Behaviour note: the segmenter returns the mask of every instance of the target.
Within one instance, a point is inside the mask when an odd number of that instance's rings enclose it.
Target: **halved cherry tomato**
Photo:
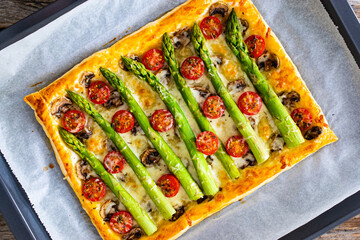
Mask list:
[[[257,93],[251,91],[247,91],[240,96],[238,100],[238,106],[243,113],[249,115],[253,115],[257,114],[260,110],[262,106],[262,101],[260,97]]]
[[[204,71],[204,63],[201,58],[194,56],[190,57],[189,57],[183,61],[180,71],[183,76],[188,79],[195,80],[199,78],[203,75]]]
[[[249,52],[250,57],[256,58],[260,56],[264,52],[265,48],[265,39],[258,35],[252,35],[245,40],[245,43]]]
[[[110,221],[110,226],[112,229],[114,231],[118,233],[122,234],[126,233],[130,231],[132,227],[133,221],[132,217],[130,213],[126,211],[119,211],[115,213],[114,213],[111,218]]]
[[[151,49],[145,53],[142,59],[142,62],[146,68],[152,71],[156,71],[160,69],[163,65],[165,61],[165,59],[161,50],[157,49]]]
[[[116,151],[111,151],[105,156],[103,164],[105,168],[108,172],[113,174],[118,173],[123,169],[125,163],[125,159],[123,155],[120,152]]]
[[[312,123],[312,116],[310,112],[307,109],[303,108],[298,108],[294,110],[293,110],[291,114],[291,116],[294,121],[301,131],[304,131],[309,128]]]
[[[81,111],[75,110],[71,110],[67,112],[66,112],[63,118],[63,126],[68,132],[73,133],[77,133],[84,129],[84,128],[86,124],[86,119],[84,115]]]
[[[218,150],[219,146],[219,140],[217,136],[212,132],[208,131],[203,131],[205,132],[201,132],[197,137],[196,141],[197,149],[201,152],[206,155],[211,155],[215,153]]]
[[[82,192],[85,198],[93,202],[101,200],[105,195],[106,191],[106,187],[103,181],[99,178],[91,178],[87,180],[86,180],[84,184],[83,185]]]
[[[230,137],[227,141],[226,145],[226,149],[229,155],[233,157],[241,157],[247,153],[248,149],[248,145],[243,137],[238,135],[237,135]]]
[[[172,115],[168,110],[164,109],[162,109],[155,111],[152,115],[151,120],[151,124],[154,129],[160,132],[168,131],[169,130],[173,127],[174,123],[174,119]]]
[[[211,39],[216,39],[222,32],[222,25],[220,20],[216,17],[212,16],[208,16],[203,19],[200,24],[200,28],[205,38],[210,40]]]
[[[96,104],[103,104],[107,102],[109,100],[111,93],[109,86],[104,82],[100,81],[96,81],[91,83],[88,89],[88,95],[91,101]]]
[[[135,122],[134,117],[132,113],[126,110],[118,110],[120,111],[116,112],[112,118],[112,120],[113,128],[114,128],[116,132],[123,133],[125,133],[129,131],[133,128]]]
[[[170,174],[167,174],[162,176],[158,179],[157,184],[160,188],[163,194],[168,198],[173,197],[178,193],[180,185],[179,181],[174,175]]]
[[[223,115],[225,110],[225,106],[222,99],[218,96],[209,96],[205,101],[203,105],[203,112],[206,117],[211,119],[215,119],[219,118]]]

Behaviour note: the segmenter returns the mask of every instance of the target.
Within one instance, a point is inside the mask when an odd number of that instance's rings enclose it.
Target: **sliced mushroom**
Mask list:
[[[90,178],[92,174],[92,170],[88,163],[85,161],[81,159],[75,164],[75,168],[76,176],[81,180],[86,180]]]
[[[183,215],[185,211],[185,207],[183,206],[180,207],[174,210],[176,210],[177,211],[173,214],[172,218],[168,221],[175,221]]]
[[[141,228],[139,227],[133,227],[129,232],[123,235],[122,235],[121,239],[124,240],[135,240],[141,238],[141,237],[143,234],[143,232]]]
[[[285,106],[289,108],[294,108],[296,103],[300,101],[300,94],[295,91],[292,91],[288,92],[284,92],[280,93],[279,98],[283,104]]]
[[[168,68],[163,68],[159,70],[158,70],[155,75],[157,76],[160,81],[163,85],[168,85],[169,81],[169,77],[171,76],[170,72]]]
[[[128,173],[124,172],[126,173],[121,172],[117,174],[117,177],[120,181],[125,182],[126,182],[128,177]]]
[[[190,162],[188,158],[183,158],[182,161],[186,169],[187,168],[188,168],[190,164]]]
[[[175,122],[173,127],[174,131],[174,138],[175,140],[179,140],[180,142],[180,133],[177,127],[176,128],[176,124]]]
[[[123,102],[121,96],[119,92],[115,90],[112,90],[111,93],[109,100],[105,103],[102,105],[106,108],[111,108],[112,106],[117,107],[121,106],[122,104],[123,106]]]
[[[142,154],[140,158],[141,158],[141,160],[145,167],[146,166],[150,166],[154,164],[158,163],[161,158],[160,154],[158,153],[156,149],[152,148],[148,148],[150,149],[145,150]]]
[[[141,62],[139,57],[137,55],[133,54],[128,54],[130,55],[125,56],[131,59],[136,61]],[[119,64],[120,68],[126,71],[129,71],[125,66],[122,60],[123,59],[120,59]]]
[[[189,28],[183,28],[174,33],[172,37],[171,38],[175,49],[180,48],[186,46],[190,43],[190,40],[191,32]]]
[[[244,36],[247,29],[249,28],[249,24],[247,20],[240,18],[239,19],[239,20],[243,28],[242,29],[242,36]]]
[[[197,202],[197,204],[199,204],[205,201],[208,197],[209,196],[204,195],[206,196],[202,196],[204,197],[198,199]]]
[[[206,158],[206,160],[209,166],[210,165],[211,166],[214,160],[212,156],[210,155],[209,154]]]
[[[63,114],[70,110],[70,105],[72,105],[72,104],[71,100],[66,97],[60,97],[53,101],[52,105],[51,103],[51,108],[50,110],[51,114],[56,116],[56,117],[60,118],[62,114]]]
[[[271,152],[280,151],[283,149],[285,143],[283,138],[282,138],[280,134],[276,134],[276,133],[272,135],[271,140],[272,141],[270,146]]]
[[[133,128],[131,130],[132,135],[136,136],[138,132],[139,133],[144,135],[144,133],[141,127],[137,121],[135,119],[135,122]],[[151,116],[150,117],[151,119]]]
[[[222,65],[223,63],[223,57],[220,55],[215,55],[217,56],[212,56],[211,59],[216,66],[218,67]]]
[[[255,129],[256,125],[256,121],[253,117],[249,116],[248,119],[250,123],[252,128]]]
[[[108,200],[104,202],[100,208],[100,209],[99,213],[101,217],[102,217],[104,221],[110,221],[111,217],[117,210],[117,205],[114,201],[110,200]]]
[[[92,72],[84,72],[83,76],[82,77],[80,82],[86,87],[84,88],[88,88],[90,86],[91,80],[91,79],[95,77],[95,74]]]
[[[256,61],[257,65],[258,65],[259,69],[264,69],[265,71],[269,71],[273,68],[277,69],[280,65],[280,61],[276,54],[268,52],[264,52]]]
[[[91,128],[85,127],[83,130],[76,134],[76,137],[81,141],[83,141],[89,139],[90,137],[93,133],[90,129]]]
[[[209,15],[211,16],[219,14],[220,15],[223,17],[227,16],[227,15],[229,11],[229,7],[224,3],[220,2],[215,2],[217,3],[212,4],[209,9]]]
[[[247,86],[244,80],[245,79],[239,79],[228,83],[227,88],[230,93],[232,92],[232,93],[241,91]]]
[[[307,140],[311,140],[317,138],[322,132],[322,128],[319,126],[313,126],[313,127],[306,131],[304,135],[304,138]]]
[[[255,166],[256,164],[256,160],[254,156],[251,152],[249,152],[244,156],[242,157],[245,159],[245,163],[239,168],[243,169],[248,166]]]
[[[210,96],[217,95],[210,92],[210,91],[205,88],[201,87],[192,87],[193,90],[197,90],[193,92],[194,94],[195,99],[196,97],[197,102],[202,109],[204,103],[206,99]]]
[[[145,210],[150,213],[151,212],[152,212],[154,206],[155,206],[152,201],[150,201],[149,197],[146,197],[141,201],[146,202],[146,206]]]
[[[206,99],[208,97],[211,95],[211,92],[208,90],[202,87],[193,87],[194,90],[198,91],[200,96]]]
[[[118,150],[117,149],[111,140],[110,140],[106,138],[106,139],[103,140],[103,146],[106,147],[106,148],[108,152],[114,151]]]

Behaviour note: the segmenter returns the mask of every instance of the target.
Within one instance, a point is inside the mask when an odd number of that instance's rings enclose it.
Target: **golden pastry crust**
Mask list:
[[[225,172],[220,178],[223,186],[221,191],[210,201],[207,200],[200,204],[194,202],[187,206],[186,212],[175,222],[164,221],[159,224],[157,232],[151,236],[144,236],[140,239],[149,239],[158,240],[173,239],[179,236],[192,226],[198,223],[203,219],[215,213],[231,203],[243,198],[264,184],[272,180],[280,173],[290,168],[303,159],[325,145],[337,140],[335,134],[329,129],[324,116],[320,108],[312,97],[296,68],[276,37],[261,16],[250,0],[225,0],[230,8],[235,8],[238,16],[247,20],[250,24],[248,31],[252,34],[258,34],[265,38],[268,51],[276,53],[282,63],[279,69],[271,72],[266,76],[277,93],[287,90],[297,91],[301,95],[301,100],[296,106],[305,107],[311,112],[315,124],[323,127],[323,132],[318,138],[308,141],[293,149],[284,148],[281,152],[272,154],[270,158],[263,164],[244,169],[240,178],[236,180],[230,180]],[[198,21],[207,15],[209,6],[218,1],[212,0],[190,0],[171,11],[156,21],[148,24],[139,30],[120,40],[109,48],[98,52],[84,60],[50,85],[40,91],[25,97],[25,101],[34,109],[36,117],[49,138],[62,171],[95,226],[103,239],[119,239],[119,235],[111,230],[108,224],[103,221],[97,210],[99,203],[87,201],[82,195],[81,186],[81,181],[76,177],[74,167],[71,160],[75,155],[63,142],[58,133],[59,120],[52,116],[49,109],[53,100],[65,94],[65,89],[80,89],[79,83],[74,83],[84,72],[91,71],[97,76],[101,75],[98,70],[100,65],[118,73],[120,56],[135,53],[141,55],[151,48],[161,48],[161,41],[163,33],[167,32],[171,33],[179,29],[193,25],[194,21]]]

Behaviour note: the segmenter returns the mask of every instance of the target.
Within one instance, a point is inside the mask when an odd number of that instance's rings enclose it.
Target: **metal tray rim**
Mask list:
[[[5,197],[0,198],[0,210],[8,224],[14,235],[18,239],[50,239],[49,235],[31,205],[25,192],[16,178],[10,169],[4,157],[0,151],[0,195]],[[317,237],[354,216],[360,213],[360,191],[359,191],[307,223],[284,236],[280,239],[313,239]],[[0,50],[23,38],[44,26],[87,0],[61,0],[53,3],[6,29],[0,32]],[[352,9],[346,0],[341,1],[335,0],[320,0],[329,14],[330,17],[338,28],[355,60],[360,68],[360,35],[355,33],[360,31],[360,24]]]

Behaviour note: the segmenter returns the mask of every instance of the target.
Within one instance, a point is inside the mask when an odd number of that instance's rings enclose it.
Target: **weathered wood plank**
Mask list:
[[[350,240],[360,239],[360,215],[358,215],[353,218],[333,229],[329,231],[325,234],[318,238],[316,239],[319,240]]]
[[[15,239],[12,234],[3,217],[0,212],[0,240],[15,240]]]
[[[352,7],[358,18],[360,19],[360,0],[348,0],[348,1]]]
[[[56,1],[54,0],[1,0],[0,9],[0,28],[5,28],[22,19],[26,17],[47,5],[50,3]]]

